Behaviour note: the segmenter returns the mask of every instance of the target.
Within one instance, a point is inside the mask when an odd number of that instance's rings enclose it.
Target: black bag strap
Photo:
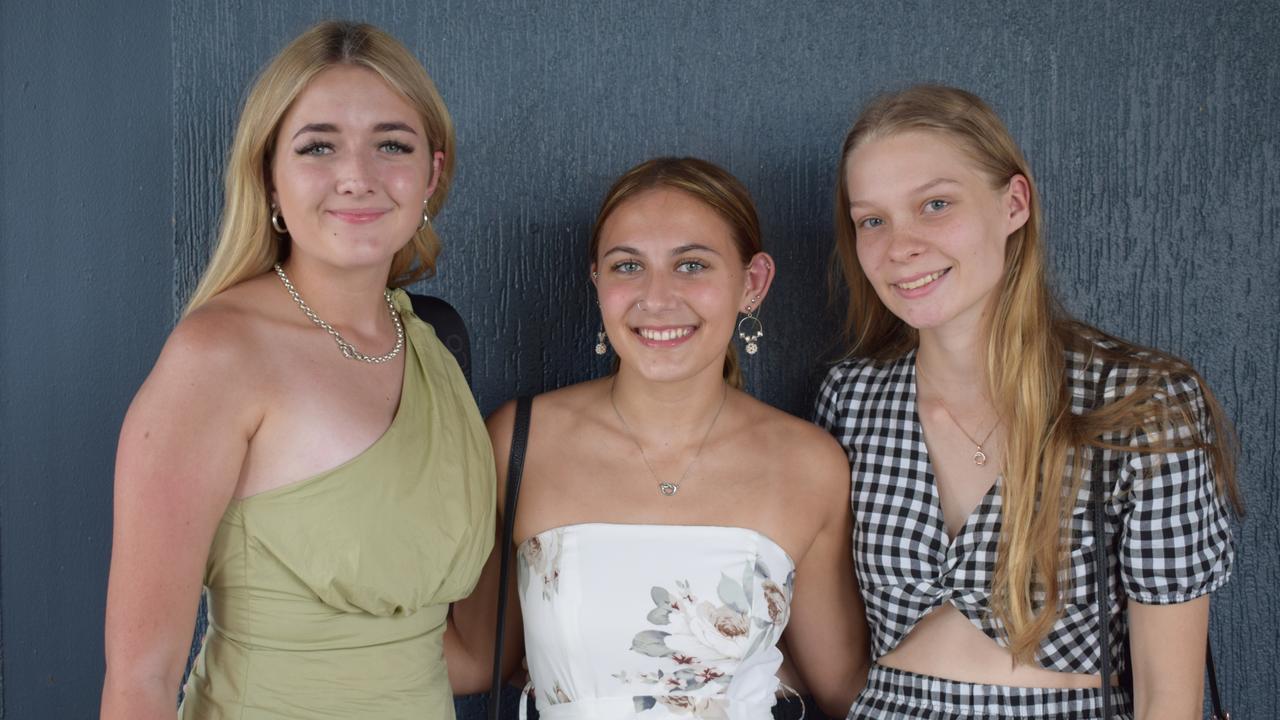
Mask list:
[[[459,313],[447,302],[439,298],[432,296],[409,293],[414,314],[432,326],[438,338],[452,354],[460,367],[468,384],[471,385],[471,357],[469,337],[465,323]]]
[[[1111,701],[1111,663],[1109,588],[1109,536],[1105,522],[1105,482],[1103,478],[1103,448],[1094,446],[1093,453],[1090,502],[1095,536],[1099,547],[1095,555],[1095,574],[1099,601],[1098,614],[1099,634],[1102,650],[1100,669],[1104,720],[1111,720],[1113,711]],[[1230,720],[1230,714],[1223,711],[1212,654],[1211,638],[1206,639],[1206,664],[1213,720]],[[1095,390],[1095,410],[1102,406],[1105,383],[1110,367],[1104,365]]]
[[[1101,646],[1101,658],[1100,667],[1103,719],[1110,720],[1113,716],[1111,685],[1112,664],[1110,634],[1109,577],[1109,540],[1106,527],[1105,506],[1106,491],[1103,475],[1103,447],[1093,446],[1092,452],[1090,501],[1094,534],[1097,547],[1094,557],[1094,568],[1098,606],[1098,635]],[[1101,407],[1108,367],[1104,367],[1099,379],[1096,391],[1094,410]]]
[[[1218,686],[1215,666],[1213,658],[1211,638],[1207,640],[1206,653],[1206,664],[1212,712],[1212,720],[1231,720],[1230,712],[1224,712]]]
[[[507,470],[500,566],[498,605],[491,691],[488,706],[488,717],[492,720],[499,720],[500,700],[503,683],[501,668],[506,619],[510,565],[516,509],[524,461],[526,455],[531,414],[532,396],[521,396],[516,401],[515,418]]]

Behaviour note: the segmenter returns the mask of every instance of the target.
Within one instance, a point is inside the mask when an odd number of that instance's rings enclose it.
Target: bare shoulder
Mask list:
[[[756,446],[767,449],[788,472],[788,484],[797,484],[810,497],[828,500],[834,498],[847,499],[850,480],[848,458],[836,439],[817,425],[743,394],[746,404],[746,416],[752,425],[751,435]]]
[[[531,415],[531,433],[559,435],[594,409],[602,396],[602,391],[606,386],[602,380],[593,380],[538,394],[534,399]],[[487,418],[486,422],[495,451],[501,455],[509,452],[514,425],[517,400],[513,399],[502,404]]]
[[[531,406],[530,437],[526,458],[536,455],[536,449],[541,446],[538,438],[554,438],[570,436],[598,401],[602,387],[600,379],[573,385],[536,395]],[[505,478],[508,468],[515,424],[517,400],[513,399],[505,402],[488,416],[486,423],[495,457],[495,463],[499,479]],[[505,483],[499,483],[499,502],[504,502]],[[532,458],[526,461],[536,465],[537,459]]]
[[[224,292],[182,319],[170,334],[153,368],[134,401],[134,406],[166,406],[176,404],[190,412],[199,412],[202,405],[258,405],[254,398],[261,398],[271,348],[267,318],[255,305],[246,283]]]

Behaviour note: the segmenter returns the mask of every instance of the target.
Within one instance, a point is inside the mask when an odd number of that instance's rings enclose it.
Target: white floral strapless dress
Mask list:
[[[776,674],[783,658],[776,645],[788,620],[795,567],[783,548],[759,532],[737,527],[618,524],[578,524],[547,530],[526,540],[518,549],[518,580],[529,672],[538,711],[543,720],[590,720],[681,718],[740,720],[769,720],[779,682]]]

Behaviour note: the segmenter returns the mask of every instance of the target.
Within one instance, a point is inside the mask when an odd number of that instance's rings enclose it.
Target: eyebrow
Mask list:
[[[385,132],[398,131],[416,135],[416,133],[412,127],[402,122],[383,122],[373,125],[373,132]],[[300,135],[308,132],[331,133],[336,133],[340,131],[335,124],[329,123],[311,123],[304,126],[297,131],[293,137],[296,138]]]
[[[670,254],[675,256],[691,252],[703,252],[713,254],[719,256],[719,252],[708,246],[694,243],[679,246],[673,249]],[[643,254],[634,247],[626,246],[616,246],[606,252],[603,256],[619,253],[637,255]]]
[[[946,184],[961,184],[957,181],[949,178],[941,177],[943,178],[937,178],[921,185],[914,190],[911,194],[919,194],[927,191],[939,185]]]
[[[926,182],[910,191],[910,195],[918,195],[926,192],[940,185],[949,184],[961,184],[957,181],[949,178],[941,177]],[[862,207],[874,204],[864,201],[851,199],[850,204],[850,208]]]

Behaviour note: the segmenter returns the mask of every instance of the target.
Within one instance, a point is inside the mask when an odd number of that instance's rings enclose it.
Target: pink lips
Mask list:
[[[947,275],[952,268],[948,267],[940,271],[929,271],[895,281],[891,286],[899,296],[908,299],[912,299],[924,296],[932,292]],[[939,274],[935,279],[921,286],[909,289],[903,288],[900,284],[915,282],[935,274]]]
[[[378,220],[388,212],[386,210],[366,209],[353,209],[351,210],[330,210],[329,213],[335,217],[345,222],[353,224],[365,224]]]

